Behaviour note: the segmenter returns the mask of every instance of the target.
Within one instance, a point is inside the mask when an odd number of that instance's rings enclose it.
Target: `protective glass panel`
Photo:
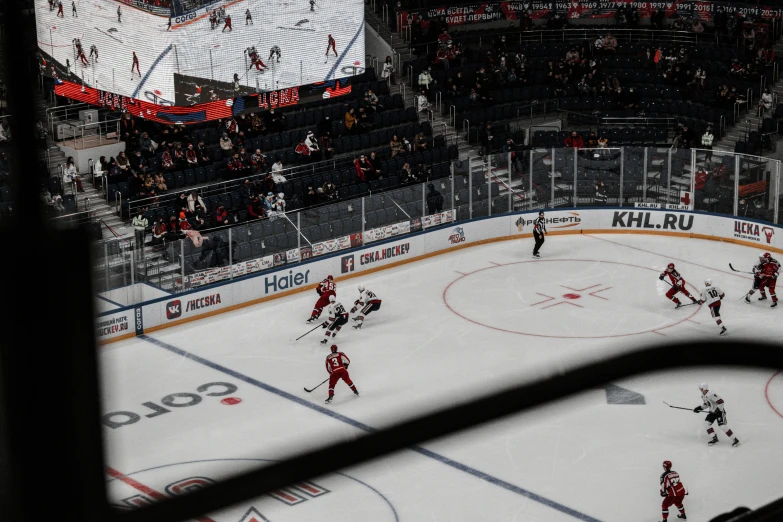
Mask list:
[[[530,152],[531,165],[530,166],[530,172],[532,179],[532,209],[551,207],[551,191],[552,187],[551,178],[553,158],[552,149],[535,149]]]
[[[647,149],[645,185],[644,183],[642,198],[644,203],[655,204],[665,203],[668,199],[669,189],[669,148],[655,147],[651,147]]]
[[[696,156],[695,203],[695,209],[705,211],[733,215],[734,204],[735,162],[736,155],[732,153],[716,151],[697,151]]]
[[[577,159],[577,165],[584,199],[580,199],[583,206],[620,205],[620,198],[621,182],[620,178],[621,152],[620,148],[593,148],[578,150]]]

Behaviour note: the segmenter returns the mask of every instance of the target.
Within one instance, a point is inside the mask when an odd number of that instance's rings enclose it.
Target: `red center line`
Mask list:
[[[108,475],[119,480],[151,498],[158,500],[166,500],[167,496],[139,482],[134,479],[123,474],[117,470],[106,465],[105,470]],[[216,522],[212,519],[205,516],[201,516],[196,519],[200,522]]]
[[[592,238],[601,241],[603,241],[620,246],[658,256],[683,262],[711,270],[713,270],[730,275],[748,280],[753,278],[745,277],[733,272],[727,271],[693,262],[691,261],[666,255],[636,247],[617,242],[587,234],[581,234],[584,236]]]

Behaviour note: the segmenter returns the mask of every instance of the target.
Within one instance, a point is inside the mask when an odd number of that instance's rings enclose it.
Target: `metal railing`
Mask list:
[[[86,144],[93,146],[100,146],[109,143],[118,143],[120,135],[120,124],[121,118],[111,120],[86,123],[77,125],[66,122],[62,122],[67,126],[70,136],[64,137],[63,144],[70,142],[75,149],[79,142],[83,150]]]
[[[46,116],[46,123],[50,136],[56,136],[54,126],[56,122],[55,119],[58,121],[62,120],[75,119],[79,111],[87,109],[96,108],[88,103],[77,103],[69,105],[59,106],[47,108],[45,112]]]

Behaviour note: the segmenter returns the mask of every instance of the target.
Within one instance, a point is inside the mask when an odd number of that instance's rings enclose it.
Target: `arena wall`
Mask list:
[[[340,281],[415,262],[463,248],[497,241],[522,240],[532,238],[532,222],[538,214],[538,210],[481,218],[451,224],[432,230],[427,230],[315,258],[300,263],[242,277],[174,295],[159,298],[100,314],[96,317],[97,339],[102,344],[121,340],[301,292],[313,290],[319,282],[331,274]],[[783,228],[764,222],[698,212],[620,208],[546,210],[547,228],[550,236],[570,234],[611,233],[651,234],[722,241],[756,248],[760,250],[783,253]],[[527,255],[530,244],[519,247]]]

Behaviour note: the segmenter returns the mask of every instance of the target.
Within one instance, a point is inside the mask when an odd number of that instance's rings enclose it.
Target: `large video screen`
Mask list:
[[[224,0],[216,1],[146,0],[35,0],[38,45],[42,70],[59,81],[76,83],[102,91],[159,105],[189,106],[251,94],[277,91],[297,86],[331,81],[361,73],[364,69],[364,5],[362,0]]]

